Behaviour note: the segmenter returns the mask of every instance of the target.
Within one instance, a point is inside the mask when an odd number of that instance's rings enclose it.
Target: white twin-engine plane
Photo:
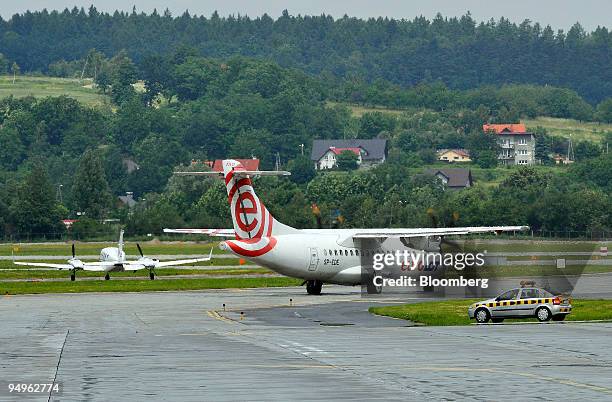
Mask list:
[[[75,251],[75,245],[72,243],[72,258],[68,259],[66,264],[26,262],[14,262],[14,264],[27,266],[53,268],[71,271],[71,281],[75,281],[77,270],[100,272],[105,273],[105,280],[110,280],[110,272],[115,272],[134,271],[145,269],[149,269],[149,276],[151,280],[155,280],[155,269],[158,268],[197,263],[200,262],[210,261],[212,257],[212,248],[209,257],[168,261],[161,261],[147,257],[145,257],[139,244],[136,245],[141,256],[138,260],[132,261],[127,261],[125,252],[123,250],[124,244],[123,237],[124,231],[121,229],[117,247],[108,247],[101,250],[100,255],[100,261],[96,262],[84,262],[76,258]]]
[[[254,191],[251,180],[252,176],[263,176],[290,175],[287,171],[247,171],[237,160],[223,160],[223,172],[176,172],[180,175],[220,175],[225,181],[234,229],[163,229],[168,233],[206,234],[211,236],[236,238],[220,242],[220,248],[284,275],[305,280],[308,294],[319,295],[324,283],[347,285],[372,285],[362,283],[362,258],[372,257],[374,253],[386,253],[400,248],[418,250],[439,251],[443,236],[526,230],[526,226],[430,228],[356,229],[295,229],[276,220],[266,208]]]

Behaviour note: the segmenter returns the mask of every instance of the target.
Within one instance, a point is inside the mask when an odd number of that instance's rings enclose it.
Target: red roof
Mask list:
[[[483,124],[483,132],[488,132],[492,131],[499,135],[502,134],[525,134],[527,131],[525,125],[521,123],[517,124]]]
[[[239,162],[240,162],[245,169],[245,170],[250,171],[254,171],[258,170],[259,164],[259,159],[234,159]],[[223,171],[222,160],[219,160],[219,159],[214,161],[212,168],[212,170],[217,172],[221,172]]]
[[[361,149],[357,147],[343,148],[330,147],[329,149],[334,153],[337,155],[338,155],[342,152],[346,151],[350,151],[356,154],[356,155],[360,155],[361,151]]]

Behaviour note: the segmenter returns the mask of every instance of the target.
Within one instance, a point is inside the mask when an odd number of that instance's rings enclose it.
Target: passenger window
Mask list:
[[[344,255],[346,256],[350,255],[349,254],[348,250],[344,250]]]
[[[327,250],[325,249],[323,250],[324,256],[327,256]]]
[[[538,297],[538,293],[537,289],[524,289],[522,290],[521,299],[527,299],[536,298]]]
[[[359,256],[359,250],[355,250],[355,255],[358,256]]]
[[[338,255],[338,251],[336,250],[334,250],[334,255],[337,256]]]
[[[350,255],[353,256],[353,250],[350,250]]]
[[[511,290],[506,292],[499,296],[498,296],[497,300],[499,301],[508,300],[512,300],[516,299],[517,295],[518,295],[519,289],[513,289]]]

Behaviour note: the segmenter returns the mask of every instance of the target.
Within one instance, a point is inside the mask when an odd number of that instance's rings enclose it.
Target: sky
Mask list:
[[[406,18],[410,19],[420,15],[430,18],[439,12],[446,16],[461,16],[469,10],[474,18],[478,21],[504,16],[515,22],[519,23],[526,19],[545,25],[550,25],[555,29],[569,29],[575,22],[580,22],[586,30],[592,31],[599,25],[612,28],[612,0],[606,0],[373,0],[310,0],[292,1],[270,0],[226,0],[222,1],[200,0],[50,0],[21,0],[12,2],[4,1],[0,9],[0,14],[5,20],[15,13],[20,13],[27,10],[56,9],[61,10],[75,6],[88,8],[93,3],[99,11],[113,11],[117,9],[131,11],[133,5],[139,11],[151,12],[156,7],[160,12],[167,8],[175,15],[181,14],[186,10],[193,14],[209,16],[216,9],[220,15],[238,14],[253,16],[259,16],[265,13],[277,18],[285,8],[293,15],[302,14],[314,15],[329,14],[335,17],[346,15],[364,18],[383,16],[392,17],[397,19]]]

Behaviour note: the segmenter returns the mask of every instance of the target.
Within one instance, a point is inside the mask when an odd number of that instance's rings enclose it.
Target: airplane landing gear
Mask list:
[[[308,294],[313,295],[320,295],[321,293],[323,282],[318,280],[308,280],[306,283],[306,289]]]
[[[73,281],[75,281],[76,277],[76,273],[73,271],[72,271],[70,276],[70,280]]]
[[[106,280],[110,280],[110,275],[107,273],[104,278]]]
[[[149,274],[150,280],[154,280],[155,279],[155,275],[153,271],[151,270]]]

